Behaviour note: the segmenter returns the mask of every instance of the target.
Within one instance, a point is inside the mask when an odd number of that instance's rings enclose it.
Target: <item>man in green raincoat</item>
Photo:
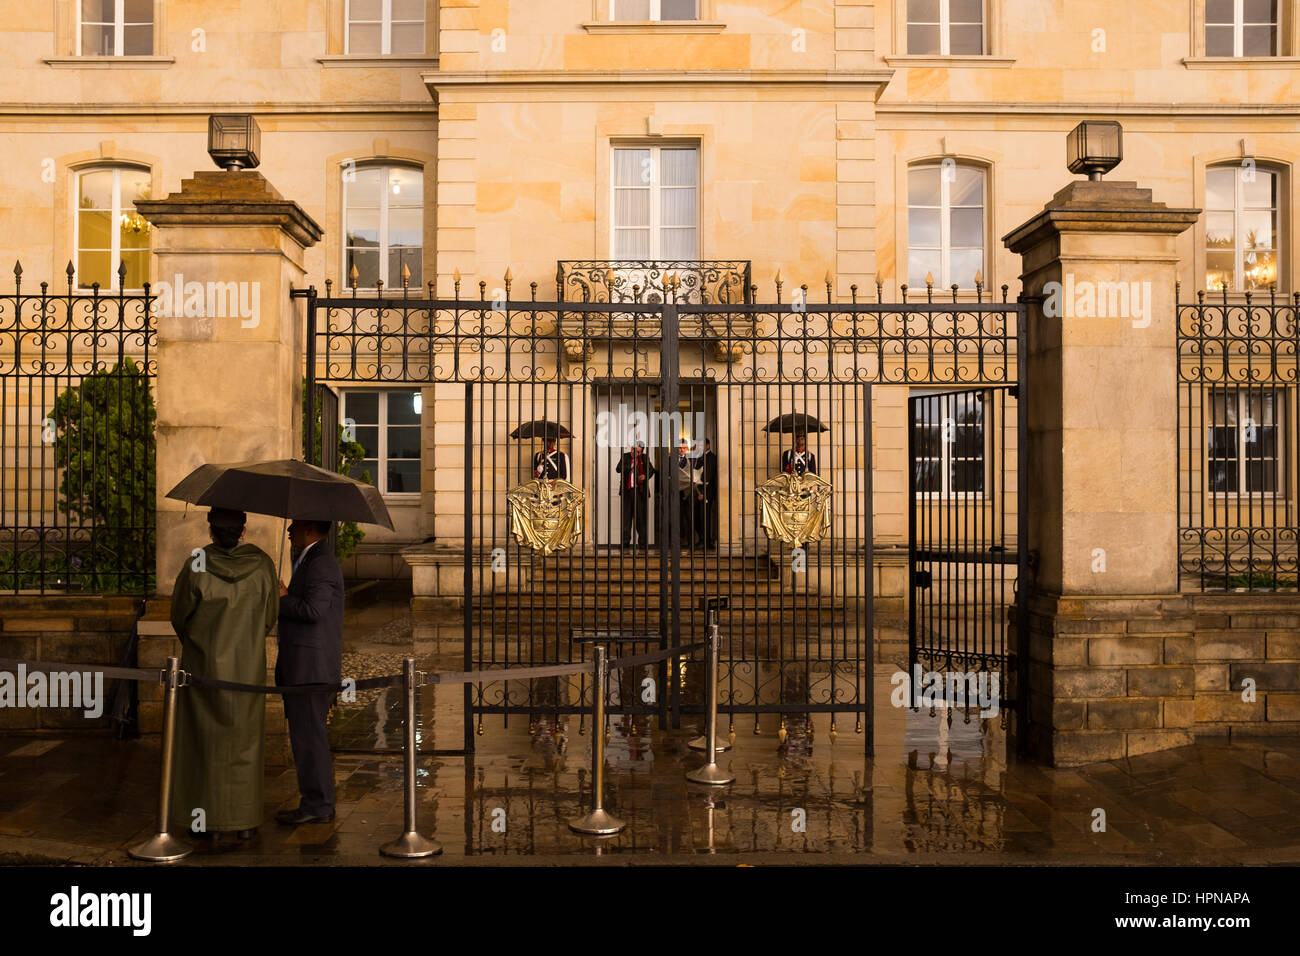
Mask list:
[[[276,620],[279,605],[278,582],[273,560],[257,546],[241,542],[246,519],[245,512],[213,507],[208,517],[212,542],[186,561],[176,580],[171,603],[171,622],[182,644],[181,668],[192,674],[236,682],[265,685],[267,675],[265,639]],[[262,694],[188,686],[178,691],[171,825],[196,833],[234,831],[247,839],[263,821],[265,698]]]

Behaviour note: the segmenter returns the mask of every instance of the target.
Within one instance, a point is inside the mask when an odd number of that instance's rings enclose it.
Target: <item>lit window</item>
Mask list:
[[[913,55],[980,55],[984,53],[983,25],[984,19],[983,0],[907,0],[907,52]]]
[[[695,20],[699,19],[698,0],[611,0],[611,20],[620,21],[660,21]]]
[[[612,162],[613,204],[611,249],[613,259],[656,260],[695,260],[698,256],[698,150],[694,148],[664,147],[614,148]]]
[[[1266,290],[1279,283],[1278,270],[1280,239],[1278,234],[1280,177],[1277,171],[1258,166],[1252,162],[1209,168],[1206,178],[1206,290],[1218,291],[1225,287],[1230,291]]]
[[[76,251],[78,285],[87,288],[98,282],[101,289],[118,291],[118,264],[126,264],[126,289],[139,289],[149,278],[150,225],[135,209],[134,202],[150,198],[151,176],[148,170],[125,167],[113,167],[81,171],[77,176]]]
[[[1278,417],[1281,409],[1282,394],[1269,390],[1237,389],[1218,389],[1210,394],[1210,423],[1207,447],[1208,488],[1211,493],[1228,494],[1277,494],[1280,489]]]
[[[354,168],[345,166],[343,174],[344,232],[345,236],[343,283],[350,286],[352,267],[357,268],[359,288],[375,288],[381,278],[386,287],[401,286],[403,264],[410,270],[410,287],[415,288],[422,284],[423,190],[423,171],[418,167],[373,165]]]
[[[933,275],[936,286],[946,289],[954,283],[963,288],[974,288],[976,274],[984,271],[985,222],[984,217],[985,173],[981,168],[950,163],[913,166],[908,172],[908,284],[913,288],[924,288],[927,275]]]
[[[421,55],[424,51],[425,16],[425,0],[348,0],[346,53],[357,55]]]
[[[985,490],[985,436],[983,395],[977,392],[920,394],[913,398],[913,409],[915,488],[918,497],[951,497],[961,495],[982,495]]]
[[[153,55],[154,51],[153,0],[80,0],[80,16],[78,36],[79,55],[91,56]]]
[[[1278,0],[1206,0],[1206,55],[1213,57],[1264,57],[1278,55],[1279,33]]]
[[[417,391],[397,391],[356,390],[344,392],[343,416],[355,429],[355,441],[365,448],[365,459],[350,470],[350,477],[359,480],[367,480],[385,494],[418,493],[421,489],[421,393]]]

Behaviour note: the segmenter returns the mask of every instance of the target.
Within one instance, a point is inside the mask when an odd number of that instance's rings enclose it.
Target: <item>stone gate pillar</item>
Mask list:
[[[1066,767],[1185,745],[1192,741],[1195,652],[1191,614],[1178,596],[1176,268],[1175,238],[1198,220],[1199,210],[1168,208],[1132,182],[1076,181],[1059,191],[1042,212],[1004,238],[1007,248],[1021,255],[1023,292],[1030,297],[1027,361],[1029,433],[1027,443],[1029,548],[1037,553],[1036,585],[1029,596],[1026,620],[1015,622],[1017,652],[1029,654],[1027,743],[1035,758]]]
[[[286,200],[255,170],[197,172],[167,198],[137,202],[137,209],[152,225],[159,303],[156,394],[157,416],[157,592],[169,595],[184,558],[209,540],[203,510],[165,497],[166,492],[201,463],[286,458],[301,455],[300,395],[305,331],[297,317],[299,306],[290,299],[290,285],[304,286],[303,251],[318,241],[323,231],[296,203]],[[250,514],[246,539],[279,561],[283,533],[281,520]]]

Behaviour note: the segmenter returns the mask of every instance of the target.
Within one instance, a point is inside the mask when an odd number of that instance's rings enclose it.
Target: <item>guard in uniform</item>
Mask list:
[[[547,441],[547,448],[545,452],[538,452],[533,456],[532,476],[536,479],[557,480],[555,479],[569,480],[571,472],[569,455],[558,451],[556,439],[550,437]]]
[[[807,449],[805,435],[801,433],[795,435],[794,449],[783,452],[781,458],[781,470],[786,473],[801,476],[806,473],[818,474],[816,456]]]

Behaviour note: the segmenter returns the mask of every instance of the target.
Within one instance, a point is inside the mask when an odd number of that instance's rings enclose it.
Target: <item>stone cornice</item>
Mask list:
[[[944,114],[1005,116],[1010,115],[1046,115],[1076,118],[1091,118],[1121,116],[1170,116],[1197,115],[1234,117],[1255,115],[1266,116],[1300,116],[1300,102],[1272,104],[1256,103],[1182,103],[1050,102],[1042,103],[1007,101],[953,102],[897,102],[881,100],[877,104],[878,114]]]
[[[436,106],[429,102],[295,102],[265,104],[261,102],[181,103],[83,103],[0,103],[0,116],[27,116],[65,118],[103,115],[148,117],[166,115],[206,117],[214,113],[240,113],[253,112],[259,115],[320,115],[357,114],[372,118],[376,113],[436,115]]]
[[[576,89],[608,89],[612,87],[674,87],[687,89],[700,87],[750,89],[756,86],[783,87],[828,90],[863,89],[877,98],[895,74],[893,70],[861,71],[802,71],[757,69],[753,70],[555,70],[533,71],[452,71],[423,73],[422,79],[436,100],[443,94],[454,91],[481,91],[523,90],[535,92],[565,88]]]
[[[1201,209],[1169,208],[1166,204],[1151,201],[1152,190],[1139,188],[1135,182],[1107,181],[1096,182],[1077,180],[1064,187],[1046,205],[1044,210],[1003,238],[1004,245],[1013,253],[1022,254],[1051,235],[1069,232],[1103,232],[1178,235],[1197,222]]]
[[[181,190],[162,199],[136,200],[135,209],[153,225],[190,224],[206,224],[217,226],[242,225],[275,225],[304,247],[312,246],[322,238],[323,230],[297,203],[287,200],[258,172],[252,170],[235,171],[197,171],[193,177],[182,181]]]

